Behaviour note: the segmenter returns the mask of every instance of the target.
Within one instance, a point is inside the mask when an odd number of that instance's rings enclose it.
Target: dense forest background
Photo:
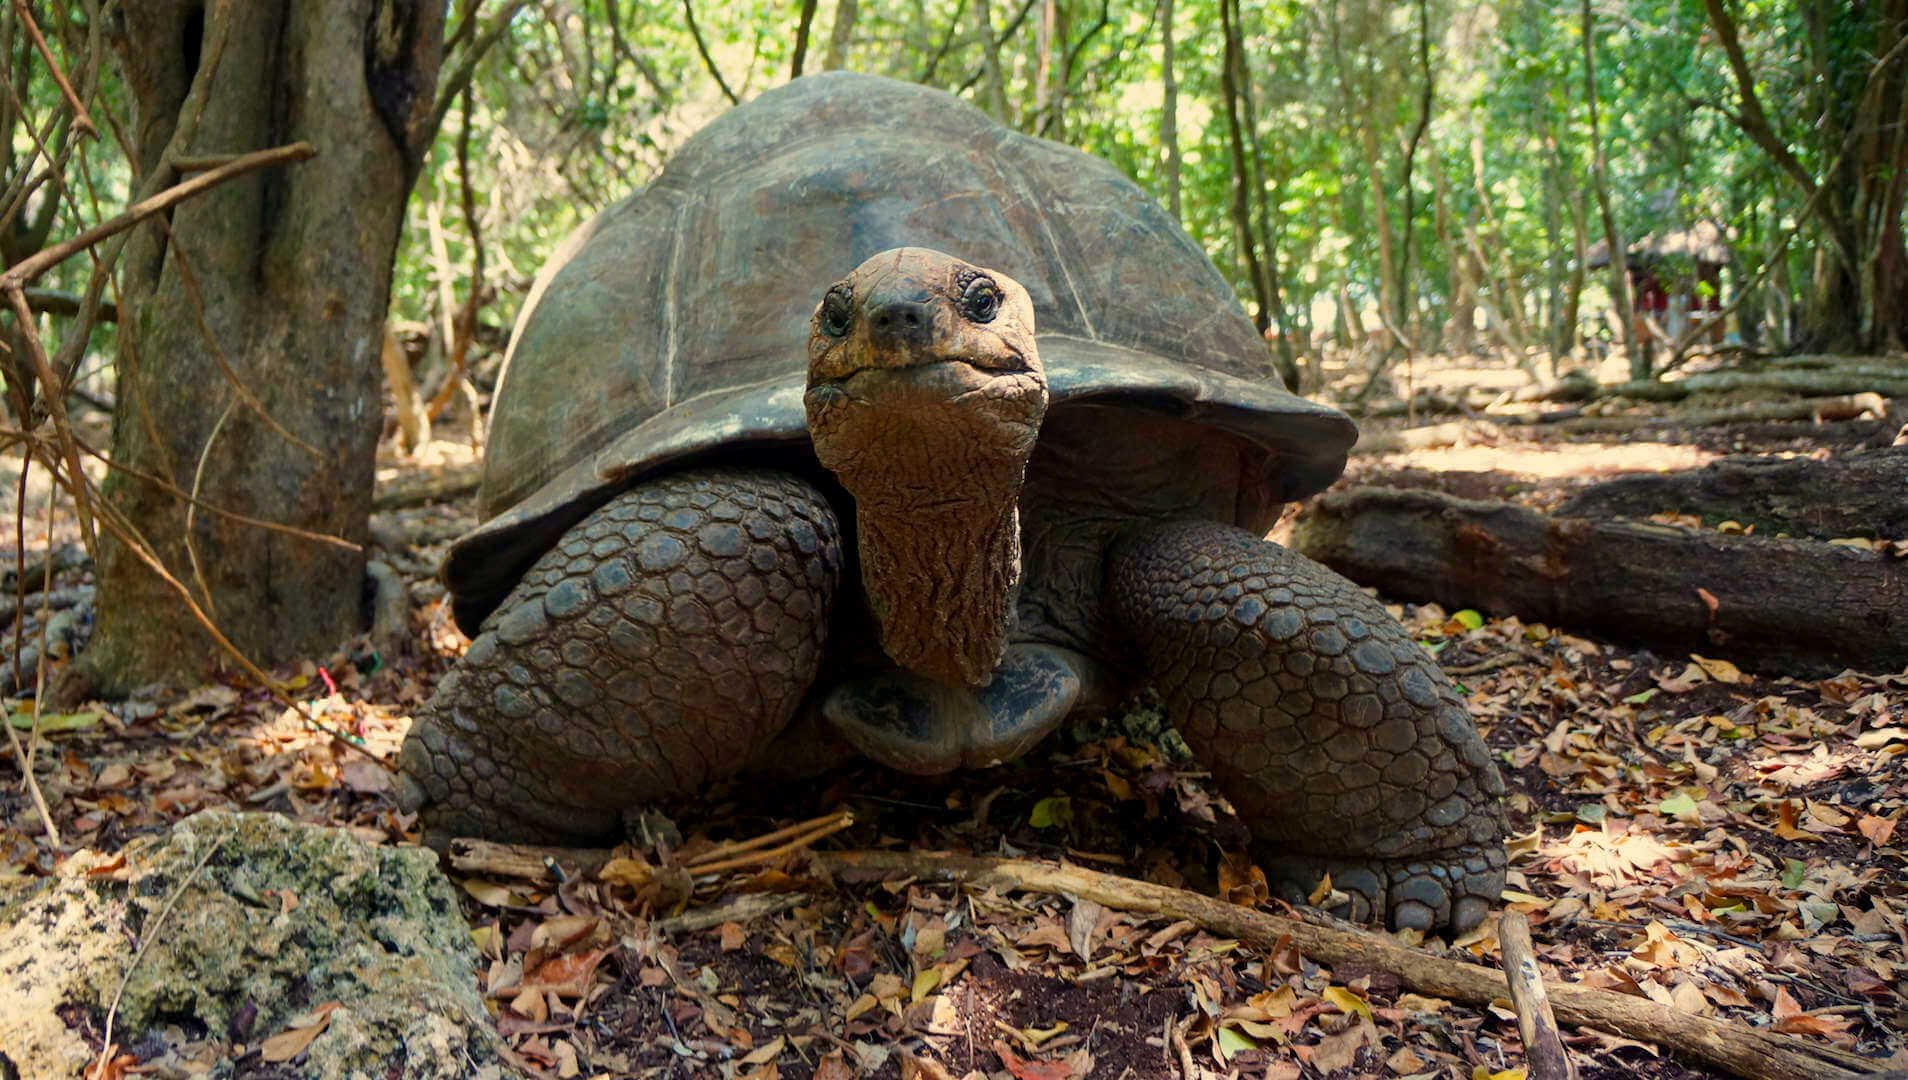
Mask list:
[[[1068,142],[1111,160],[1169,206],[1225,272],[1289,361],[1323,342],[1461,353],[1484,347],[1557,357],[1624,341],[1624,321],[1609,319],[1613,279],[1593,255],[1712,222],[1725,230],[1731,251],[1724,301],[1737,303],[1738,339],[1751,345],[1879,349],[1901,340],[1903,155],[1900,3],[1673,0],[1263,3],[1228,0],[933,0],[728,4],[510,1],[452,4],[432,142],[409,208],[393,286],[392,315],[437,337],[419,376],[434,392],[473,335],[495,346],[542,259],[573,225],[652,178],[674,147],[719,111],[803,72],[847,67],[948,88],[1019,129]],[[7,262],[111,214],[129,195],[128,94],[110,62],[73,73],[97,98],[104,139],[79,138],[32,40],[9,23],[7,238]],[[47,34],[84,59],[92,3],[48,9]],[[44,164],[31,150],[35,139],[78,166],[28,191]],[[42,284],[77,293],[92,269],[76,259]]]

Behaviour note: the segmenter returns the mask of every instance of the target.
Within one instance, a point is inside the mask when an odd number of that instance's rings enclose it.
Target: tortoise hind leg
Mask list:
[[[800,478],[767,471],[701,470],[666,476],[621,494],[563,535],[485,622],[466,655],[418,717],[402,749],[401,803],[421,807],[426,840],[439,848],[457,835],[540,842],[597,840],[617,833],[624,810],[693,791],[740,770],[754,751],[788,724],[815,675],[842,560],[837,519],[821,494]]]
[[[1350,916],[1400,927],[1469,929],[1482,919],[1504,882],[1502,783],[1459,697],[1434,662],[1377,602],[1326,568],[1243,530],[1210,522],[1182,522],[1144,528],[1115,547],[1109,573],[1110,599],[1118,624],[1137,639],[1172,719],[1252,830],[1265,866],[1287,897],[1305,898],[1324,874],[1351,896]]]

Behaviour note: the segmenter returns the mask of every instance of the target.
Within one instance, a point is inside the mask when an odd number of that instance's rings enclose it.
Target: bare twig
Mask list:
[[[696,20],[693,4],[693,0],[682,0],[687,26],[705,67],[713,78],[721,92],[732,105],[740,104],[739,99],[724,78],[710,53]]]
[[[93,518],[86,478],[80,464],[78,445],[67,418],[62,383],[51,367],[25,299],[23,285],[6,281],[13,273],[9,270],[6,275],[0,275],[0,283],[13,309],[34,372],[44,388],[48,410],[53,420],[61,452],[69,472],[69,490],[73,495],[78,512],[81,533],[89,554],[97,559],[97,539],[93,527]],[[59,473],[49,463],[49,471],[57,481]],[[31,423],[29,417],[21,416],[22,423]]]
[[[204,597],[208,610],[216,616],[216,606],[211,588],[205,579],[194,535],[198,497],[201,489],[204,471],[212,450],[224,425],[239,401],[235,396],[221,412],[207,436],[194,471],[190,502],[187,507],[183,525],[182,538],[195,579]]]
[[[220,185],[233,178],[260,169],[308,159],[318,152],[309,142],[298,142],[241,156],[224,165],[187,180],[139,202],[120,215],[90,228],[65,241],[36,253],[0,274],[0,290],[12,292],[22,289],[60,262],[183,201]]]
[[[690,861],[685,868],[692,874],[699,876],[726,872],[753,866],[771,865],[790,854],[808,848],[821,839],[847,828],[855,821],[849,812],[843,811],[835,815],[795,826],[747,842],[740,847],[748,849],[724,858],[714,858],[717,852],[713,851]],[[774,838],[792,833],[792,837],[784,843],[764,849],[762,845]]]
[[[16,615],[14,624],[13,685],[18,686],[22,681],[19,663],[23,646],[24,620],[17,616],[25,607],[25,558],[24,521],[28,474],[32,458],[29,454],[24,457],[18,487],[17,511],[15,516],[16,552]],[[38,733],[38,704],[36,696],[34,729],[29,733],[29,747],[23,747],[12,725],[10,713],[0,720],[6,728],[10,745],[20,765],[24,785],[33,801],[52,849],[59,850],[62,842],[48,805],[33,773],[33,756],[28,749]],[[50,573],[54,560],[49,557],[46,564]],[[45,651],[42,647],[41,654],[43,664]]]
[[[753,852],[803,835],[814,830],[825,829],[829,832],[838,831],[854,822],[850,811],[843,811],[802,822],[744,840],[723,842],[688,861],[688,868],[697,873],[712,872],[700,868],[705,864],[714,863],[745,852]]]
[[[160,910],[142,928],[141,939],[114,995],[103,1026],[101,1058],[89,1075],[96,1077],[105,1077],[108,1058],[113,1048],[112,1033],[117,1011],[132,977],[146,952],[183,894],[223,845],[227,837],[219,836],[175,887]]]
[[[1576,1080],[1576,1072],[1562,1041],[1534,952],[1528,920],[1519,912],[1505,912],[1499,917],[1498,930],[1502,958],[1531,1080]]]
[[[421,136],[421,145],[427,145],[434,140],[451,105],[460,95],[473,78],[477,64],[499,41],[518,12],[528,4],[530,0],[508,0],[459,54],[449,73],[439,80],[438,95],[431,117],[429,129]],[[471,4],[464,26],[460,26],[453,36],[452,47],[463,37],[481,2]],[[447,46],[446,56],[453,50]]]
[[[36,48],[40,53],[53,79],[66,99],[72,112],[77,130],[88,137],[97,138],[98,132],[81,98],[74,90],[56,60],[24,0],[14,0],[15,11]]]

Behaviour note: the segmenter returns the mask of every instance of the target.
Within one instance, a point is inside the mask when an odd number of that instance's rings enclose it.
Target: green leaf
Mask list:
[[[1457,611],[1451,616],[1452,620],[1457,622],[1470,630],[1475,630],[1481,628],[1485,621],[1483,616],[1476,610],[1467,608]]]
[[[1806,864],[1800,860],[1790,858],[1785,860],[1785,867],[1781,879],[1784,886],[1791,888],[1801,888],[1806,876]]]
[[[1218,1038],[1221,1055],[1227,1058],[1244,1051],[1259,1048],[1259,1043],[1242,1031],[1234,1027],[1227,1026],[1220,1029]]]
[[[1030,825],[1037,828],[1052,828],[1069,826],[1072,818],[1070,800],[1067,796],[1053,796],[1038,801],[1032,809],[1029,818]]]
[[[1621,699],[1625,704],[1640,705],[1647,703],[1660,692],[1658,688],[1653,687]]]
[[[79,713],[41,713],[38,726],[41,734],[48,734],[93,729],[105,717],[102,711],[95,710]],[[21,731],[31,731],[34,727],[34,720],[31,712],[17,712],[10,715],[9,722],[14,729]]]
[[[1594,824],[1602,822],[1607,817],[1607,808],[1601,803],[1582,804],[1575,810],[1575,816],[1578,821],[1588,824]]]
[[[1696,800],[1686,793],[1679,793],[1659,803],[1658,810],[1666,816],[1679,817],[1695,814],[1698,805]]]

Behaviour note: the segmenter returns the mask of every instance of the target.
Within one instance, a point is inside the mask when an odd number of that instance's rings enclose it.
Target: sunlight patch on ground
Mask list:
[[[1700,468],[1723,456],[1694,446],[1647,443],[1575,443],[1538,446],[1533,444],[1456,446],[1375,456],[1367,460],[1383,468],[1411,467],[1424,470],[1470,472],[1493,471],[1539,479],[1607,475],[1632,472],[1660,472]]]

